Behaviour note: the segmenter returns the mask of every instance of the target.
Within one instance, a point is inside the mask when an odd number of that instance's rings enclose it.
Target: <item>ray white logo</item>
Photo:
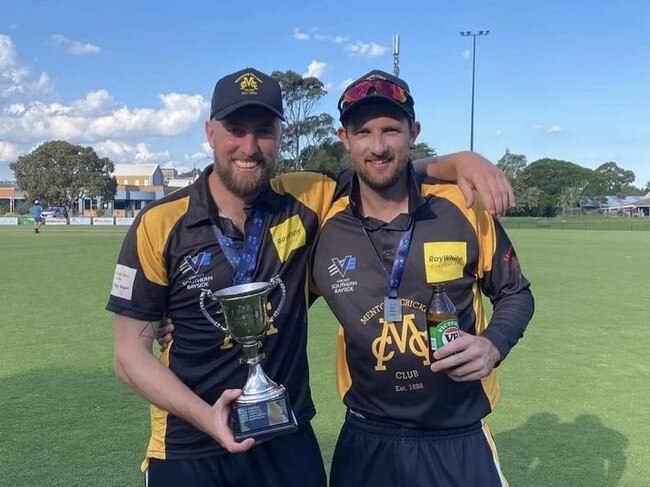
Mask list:
[[[337,274],[344,278],[348,270],[352,270],[356,269],[356,257],[349,255],[341,259],[337,258],[332,258],[332,265],[328,268],[331,278]]]

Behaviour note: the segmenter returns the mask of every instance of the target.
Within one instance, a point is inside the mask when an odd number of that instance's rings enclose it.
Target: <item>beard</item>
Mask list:
[[[403,175],[404,171],[404,167],[397,163],[395,155],[391,155],[388,163],[389,167],[385,170],[378,173],[370,168],[364,163],[359,169],[355,169],[358,177],[370,188],[375,191],[380,192],[390,189],[398,182]]]
[[[261,157],[256,161],[260,162],[255,171],[248,174],[237,173],[233,168],[234,164],[230,158],[222,163],[217,162],[215,157],[215,171],[225,187],[236,196],[243,199],[252,199],[262,192],[269,184],[273,170],[273,164]]]

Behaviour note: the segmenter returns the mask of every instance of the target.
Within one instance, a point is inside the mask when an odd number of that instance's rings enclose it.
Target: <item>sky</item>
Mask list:
[[[392,35],[400,34],[399,75],[409,83],[422,130],[418,141],[428,143],[441,154],[469,149],[471,124],[472,38],[460,36],[461,31],[489,30],[489,35],[476,37],[474,150],[496,163],[508,147],[512,153],[525,155],[529,163],[545,157],[569,161],[592,169],[609,160],[635,173],[637,187],[650,182],[650,3],[644,0],[608,2],[576,0],[523,1],[335,0],[291,2],[202,0],[139,2],[131,0],[89,1],[2,0],[0,23],[0,179],[14,179],[9,164],[47,140],[60,140],[91,147],[116,163],[155,163],[183,171],[207,166],[212,158],[203,131],[215,82],[219,77],[249,66],[266,72],[291,70],[320,78],[328,92],[316,108],[337,117],[336,102],[346,84],[373,69],[393,70]]]

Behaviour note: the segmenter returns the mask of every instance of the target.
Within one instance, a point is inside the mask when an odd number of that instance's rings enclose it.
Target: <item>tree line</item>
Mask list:
[[[497,164],[504,172],[512,184],[515,194],[517,206],[508,213],[514,216],[539,216],[552,217],[559,213],[582,208],[587,205],[597,208],[605,202],[608,195],[623,198],[627,196],[644,195],[650,192],[650,180],[643,189],[633,185],[636,176],[633,171],[619,167],[617,163],[612,161],[606,162],[594,169],[585,168],[569,161],[546,158],[539,159],[529,164],[524,154],[512,154],[507,147],[505,153]]]
[[[497,164],[508,177],[514,189],[517,205],[510,214],[524,216],[553,216],[559,212],[581,207],[586,201],[597,205],[603,202],[605,196],[618,195],[622,196],[646,194],[650,190],[650,181],[643,189],[633,186],[634,172],[619,167],[616,162],[605,162],[593,171],[568,161],[544,158],[528,164],[525,155],[512,153],[507,149]],[[30,202],[37,198],[48,204],[63,204],[73,211],[79,198],[112,200],[116,192],[116,180],[111,175],[115,165],[107,158],[100,158],[91,147],[85,147],[62,141],[50,141],[42,144],[28,154],[19,157],[10,167],[14,172],[17,186],[26,191]],[[283,94],[285,109],[285,124],[277,172],[312,170],[338,171],[351,166],[344,145],[337,139],[334,118],[328,113],[318,113],[318,103],[327,93],[323,83],[316,77],[304,77],[293,71],[273,71],[272,76],[279,81]],[[426,143],[417,143],[411,149],[413,159],[437,155],[435,149]]]

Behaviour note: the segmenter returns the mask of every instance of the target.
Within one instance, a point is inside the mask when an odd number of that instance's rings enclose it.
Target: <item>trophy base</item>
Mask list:
[[[249,438],[261,439],[291,432],[297,430],[297,422],[294,414],[290,406],[289,399],[286,395],[281,398],[243,405],[233,403],[231,414],[231,424],[235,440],[240,441]]]

